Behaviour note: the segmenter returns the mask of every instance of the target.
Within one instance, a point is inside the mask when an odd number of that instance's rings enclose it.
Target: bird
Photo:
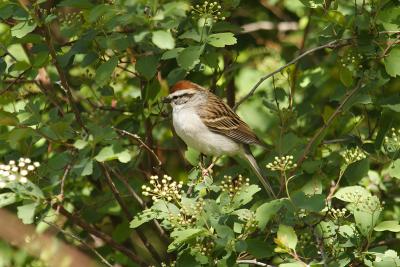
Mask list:
[[[172,122],[176,133],[188,146],[208,156],[220,156],[224,155],[233,156],[237,155],[247,160],[258,178],[270,197],[276,198],[271,186],[262,174],[261,170],[250,150],[250,144],[264,146],[263,142],[259,139],[247,124],[221,99],[207,89],[193,82],[186,80],[181,80],[176,83],[170,88],[170,92],[168,96],[164,98],[164,103],[169,103],[172,107]]]

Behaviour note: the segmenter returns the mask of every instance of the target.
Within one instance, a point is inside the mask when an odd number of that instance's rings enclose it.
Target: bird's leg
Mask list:
[[[207,169],[203,166],[206,164],[204,164],[206,156],[205,155],[201,153],[200,156],[199,166],[201,171],[202,177],[206,176],[210,176],[209,175],[208,169]]]
[[[212,169],[216,163],[219,159],[221,157],[218,157],[214,158],[214,159],[211,164],[207,167],[206,171],[211,174],[213,171]]]

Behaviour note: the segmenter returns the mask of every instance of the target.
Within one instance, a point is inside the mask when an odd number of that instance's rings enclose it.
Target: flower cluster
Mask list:
[[[181,200],[183,191],[181,190],[184,182],[180,182],[172,181],[171,177],[165,174],[161,179],[157,176],[150,176],[150,186],[144,185],[142,187],[143,192],[141,193],[145,196],[151,196],[153,201],[160,199],[164,199],[168,201],[175,200]]]
[[[400,129],[398,130],[397,131],[394,127],[393,129],[392,127],[391,132],[388,136],[385,136],[384,141],[384,146],[386,151],[392,153],[390,152],[395,152],[400,150]]]
[[[223,181],[222,181],[220,186],[222,191],[224,192],[228,192],[231,197],[232,197],[244,186],[249,186],[249,178],[243,178],[240,174],[237,178],[237,179],[232,178],[232,176],[226,176],[225,174],[224,179]]]
[[[16,181],[22,183],[27,183],[28,179],[27,178],[28,174],[33,171],[38,167],[40,166],[40,162],[32,162],[32,160],[28,158],[20,158],[17,162],[13,160],[11,160],[6,164],[0,164],[0,188],[3,188],[7,186],[7,182],[11,182]]]
[[[346,150],[341,154],[342,156],[345,160],[346,164],[350,164],[361,160],[365,158],[366,158],[366,154],[358,147],[356,147],[354,148],[348,149]]]
[[[276,157],[275,157],[273,162],[266,165],[266,169],[267,168],[273,171],[284,171],[292,169],[297,167],[297,163],[293,163],[293,156],[291,155],[286,155],[288,156]]]
[[[201,5],[191,6],[192,11],[191,12],[193,16],[197,15],[200,17],[211,18],[215,20],[215,21],[220,20],[225,20],[225,17],[221,15],[223,14],[221,13],[222,7],[216,2],[210,2],[206,1]]]

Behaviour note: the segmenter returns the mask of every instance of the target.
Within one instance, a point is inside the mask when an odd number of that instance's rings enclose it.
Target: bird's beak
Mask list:
[[[168,95],[167,97],[163,98],[162,102],[163,100],[163,103],[167,103],[167,104],[171,102],[171,97],[170,99]]]

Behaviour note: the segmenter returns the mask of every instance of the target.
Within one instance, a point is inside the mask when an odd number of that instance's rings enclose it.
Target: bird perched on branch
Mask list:
[[[239,116],[227,105],[219,98],[208,90],[197,84],[186,80],[183,80],[176,83],[170,90],[170,94],[165,98],[165,102],[170,103],[173,109],[172,113],[174,129],[178,135],[188,146],[193,148],[206,155],[215,156],[227,155],[231,156],[238,155],[242,157],[248,161],[262,184],[270,196],[276,197],[268,181],[264,178],[258,165],[250,150],[249,144],[254,144],[264,146],[247,124],[241,120]]]

